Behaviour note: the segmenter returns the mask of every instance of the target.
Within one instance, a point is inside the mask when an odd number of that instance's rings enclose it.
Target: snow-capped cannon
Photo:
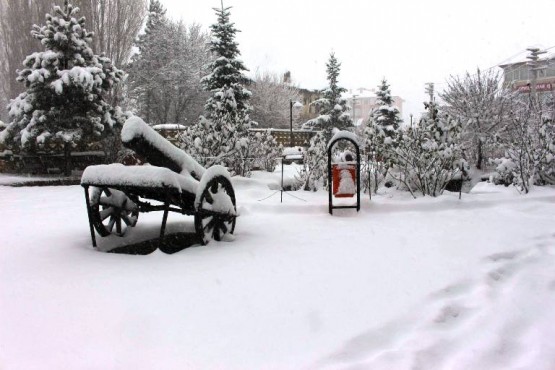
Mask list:
[[[84,188],[92,242],[96,248],[95,230],[102,237],[112,234],[123,236],[128,228],[136,225],[140,212],[163,211],[160,240],[164,238],[168,211],[194,216],[195,231],[201,244],[205,244],[211,239],[220,240],[227,234],[233,234],[237,215],[235,195],[228,172],[223,166],[215,166],[205,169],[188,154],[175,146],[149,126],[139,117],[133,116],[126,121],[121,132],[121,139],[124,146],[130,149],[151,165],[137,166],[125,166],[121,164],[97,165],[87,167],[82,175],[81,184]],[[159,204],[151,204],[147,200],[156,200]]]
[[[333,209],[356,208],[357,212],[360,210],[360,169],[361,163],[359,143],[356,135],[348,131],[337,131],[329,142],[327,147],[328,161],[328,182],[329,204],[329,213],[333,215]],[[343,151],[338,158],[332,158],[334,146],[341,141],[346,141],[351,143],[354,147],[356,154],[348,150]],[[333,205],[333,197],[340,198],[353,197],[356,193],[356,205]]]

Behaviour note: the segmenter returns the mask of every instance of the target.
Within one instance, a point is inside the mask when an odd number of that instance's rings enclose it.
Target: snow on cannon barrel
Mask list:
[[[153,166],[165,167],[177,173],[181,173],[185,172],[194,178],[199,181],[206,170],[188,154],[174,145],[162,136],[140,118],[136,116],[131,116],[125,123],[122,129],[121,136],[122,144],[127,148],[132,150]]]
[[[327,147],[328,161],[328,181],[329,203],[329,213],[333,215],[333,209],[355,208],[358,212],[360,209],[360,152],[358,140],[355,134],[347,131],[337,131],[329,142]],[[343,141],[350,143],[354,147],[355,153],[349,150],[344,150],[340,155],[335,157],[335,163],[332,164],[334,157],[333,153],[335,145]],[[333,198],[350,198],[356,195],[356,205],[333,205]]]

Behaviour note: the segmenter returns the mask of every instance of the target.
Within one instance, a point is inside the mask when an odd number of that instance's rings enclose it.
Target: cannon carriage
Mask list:
[[[212,239],[219,241],[226,235],[234,232],[237,214],[235,194],[228,171],[223,166],[215,166],[205,169],[188,154],[172,144],[139,118],[134,116],[128,119],[122,128],[121,139],[124,146],[132,150],[148,164],[140,166],[125,166],[121,164],[98,165],[86,167],[80,182],[84,189],[92,242],[96,248],[95,230],[102,237],[114,234],[120,236],[124,236],[128,228],[135,226],[141,212],[163,211],[160,233],[160,241],[164,236],[168,213],[173,212],[194,216],[195,232],[200,243],[205,244]]]

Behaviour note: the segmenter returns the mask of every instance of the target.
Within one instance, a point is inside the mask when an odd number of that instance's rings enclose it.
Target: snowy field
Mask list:
[[[265,200],[277,186],[278,178],[258,173],[251,179],[234,179],[240,213],[234,241],[189,248],[169,256],[159,251],[143,256],[103,253],[92,249],[82,189],[78,186],[13,188],[0,185],[0,369],[432,369],[554,369],[555,360],[555,188],[537,188],[524,197],[511,188],[480,184],[458,201],[458,193],[414,200],[402,192],[383,193],[370,201],[364,195],[361,212],[346,209],[331,216],[327,213],[327,192],[295,192],[303,201],[278,193]],[[106,250],[133,241],[157,237],[162,213],[143,214],[127,239],[112,237],[99,240],[100,248]],[[193,230],[192,217],[170,215],[170,231]]]

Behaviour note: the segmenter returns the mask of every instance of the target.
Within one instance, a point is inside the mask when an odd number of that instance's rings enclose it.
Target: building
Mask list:
[[[534,73],[530,60],[525,56],[521,56],[516,59],[507,63],[500,65],[503,70],[503,87],[523,93],[527,93],[531,92],[531,85],[533,81]],[[536,91],[540,92],[555,91],[555,54],[541,54],[538,62],[536,86]]]
[[[316,118],[318,115],[319,111],[318,107],[312,104],[314,101],[318,100],[321,96],[320,90],[314,90],[299,88],[298,90],[300,97],[301,101],[300,102],[303,106],[302,110],[297,118],[294,123],[294,127],[299,128],[304,123],[311,119]]]
[[[347,103],[351,109],[351,116],[353,117],[353,121],[357,127],[363,125],[368,119],[373,110],[378,107],[376,91],[375,89],[358,88],[349,90],[347,93],[343,94],[343,98],[347,99]],[[402,115],[402,107],[404,100],[398,96],[392,96],[393,100],[393,106],[397,107]]]

